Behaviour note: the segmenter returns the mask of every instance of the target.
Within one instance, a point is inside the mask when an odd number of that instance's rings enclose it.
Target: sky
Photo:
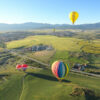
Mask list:
[[[82,24],[95,23],[100,22],[100,0],[0,0],[0,23],[6,23],[13,24],[17,23],[34,22],[42,23],[59,24],[71,24],[71,22],[69,18],[69,13],[72,11],[77,11],[79,13],[79,17],[75,24]]]

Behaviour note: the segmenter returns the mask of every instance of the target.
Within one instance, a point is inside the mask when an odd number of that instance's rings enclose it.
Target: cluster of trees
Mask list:
[[[0,41],[0,48],[6,48],[6,44],[4,42]]]
[[[69,52],[70,57],[75,57],[79,59],[83,59],[83,61],[84,59],[83,64],[85,60],[86,62],[87,60],[88,64],[95,64],[96,57],[97,58],[100,56],[97,54],[89,53],[82,51],[80,52]]]

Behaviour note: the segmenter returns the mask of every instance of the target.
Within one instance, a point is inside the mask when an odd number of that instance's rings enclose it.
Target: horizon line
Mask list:
[[[6,24],[10,25],[13,24],[11,25],[15,24],[19,24],[32,23],[45,24],[58,25],[56,24],[61,25],[65,25],[63,24],[68,25],[80,25],[89,24],[93,24],[100,23],[100,22],[87,23],[75,24],[70,23],[72,24],[67,23],[69,24],[65,23],[52,23],[44,22],[46,23],[42,22],[34,22],[30,21],[32,22],[28,22],[16,23],[9,23],[1,22],[0,24]]]

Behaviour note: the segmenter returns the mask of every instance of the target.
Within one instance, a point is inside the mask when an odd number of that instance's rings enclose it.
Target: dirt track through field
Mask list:
[[[21,99],[22,97],[22,96],[24,88],[24,80],[27,75],[27,74],[23,76],[22,79],[22,88],[21,93],[19,99],[20,100],[23,100]]]

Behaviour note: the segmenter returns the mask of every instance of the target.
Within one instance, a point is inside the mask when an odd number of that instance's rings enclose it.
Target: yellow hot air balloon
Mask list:
[[[69,16],[69,17],[73,24],[74,24],[77,19],[78,19],[79,15],[76,11],[74,11],[70,13]]]

